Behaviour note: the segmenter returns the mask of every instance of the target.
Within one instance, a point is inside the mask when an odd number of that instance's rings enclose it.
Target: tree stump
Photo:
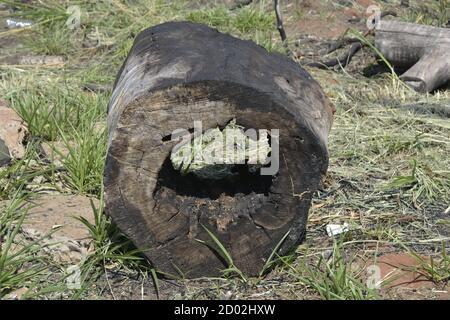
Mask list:
[[[443,85],[450,80],[450,29],[410,23],[394,21],[386,21],[382,20],[376,25],[375,45],[391,64],[404,68],[409,68],[400,78],[417,91],[422,92],[430,92]]]
[[[317,82],[296,63],[277,53],[269,54],[266,50],[250,41],[240,40],[203,25],[185,22],[171,22],[149,28],[138,35],[116,79],[108,110],[109,141],[105,172],[105,192],[106,210],[116,224],[144,253],[150,262],[158,269],[169,274],[193,277],[218,275],[227,265],[206,229],[213,233],[232,257],[234,265],[248,275],[257,275],[282,238],[288,234],[279,249],[281,255],[301,242],[305,236],[307,217],[312,195],[328,165],[327,137],[332,121],[333,108]],[[172,167],[170,160],[171,151],[177,142],[169,138],[176,128],[193,129],[193,121],[201,121],[203,130],[225,126],[232,119],[245,128],[264,129],[279,129],[279,171],[272,175],[250,174],[244,170],[231,180],[203,180],[191,174],[182,175]]]

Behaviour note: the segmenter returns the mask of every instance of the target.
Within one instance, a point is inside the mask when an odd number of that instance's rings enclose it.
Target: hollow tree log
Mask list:
[[[256,275],[284,235],[288,234],[279,251],[284,253],[304,239],[308,212],[312,195],[328,165],[327,137],[332,121],[332,106],[317,82],[296,63],[279,54],[271,54],[253,42],[240,40],[203,25],[184,22],[171,22],[149,28],[138,35],[117,77],[108,109],[109,141],[105,172],[105,190],[106,210],[120,229],[141,249],[152,264],[160,270],[175,275],[181,272],[187,277],[216,275],[227,266],[205,228],[211,231],[220,241],[231,255],[235,265],[248,275]],[[173,168],[170,162],[171,151],[176,142],[168,138],[175,129],[191,129],[195,120],[201,121],[203,130],[224,126],[232,119],[245,128],[266,129],[279,129],[279,171],[273,175],[253,175],[244,172],[233,180],[208,181],[200,179],[192,174],[182,175]],[[196,240],[206,241],[210,247]]]
[[[450,80],[450,29],[410,23],[394,21],[386,21],[382,20],[376,25],[375,45],[391,64],[404,68],[409,68],[400,78],[417,91],[422,92],[429,92],[441,86]]]

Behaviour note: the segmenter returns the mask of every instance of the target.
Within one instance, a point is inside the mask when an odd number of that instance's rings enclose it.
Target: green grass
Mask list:
[[[36,162],[33,158],[36,154],[37,144],[34,142],[30,142],[26,148],[24,158],[12,162],[9,167],[4,168],[0,168],[0,200],[14,199],[18,191],[23,190],[24,186],[31,181],[33,178],[50,173],[52,170],[43,167],[34,162]]]
[[[440,247],[436,247],[437,254],[433,254],[429,256],[425,256],[419,252],[417,252],[400,241],[399,245],[416,261],[416,265],[412,266],[401,266],[400,269],[404,271],[416,273],[421,277],[430,281],[438,285],[446,285],[450,279],[450,258],[447,253],[447,248],[446,243],[442,240]]]
[[[218,253],[224,260],[227,264],[227,268],[220,270],[224,277],[228,278],[235,276],[239,277],[243,282],[247,282],[247,278],[240,269],[235,266],[233,259],[231,255],[217,237],[214,233],[209,230],[206,226],[202,225],[203,229],[205,230],[212,241],[207,242],[207,241],[196,239],[198,242],[208,246]]]
[[[150,273],[157,289],[158,285],[157,270],[147,263],[142,254],[145,249],[136,249],[130,241],[124,236],[104,213],[104,207],[103,190],[101,190],[99,204],[97,207],[91,200],[92,209],[94,216],[93,224],[83,217],[76,217],[89,231],[93,243],[94,249],[86,258],[82,263],[80,267],[81,272],[80,285],[81,287],[73,292],[72,299],[78,299],[88,292],[99,278],[103,274],[107,273],[107,269],[113,266],[115,270],[139,270],[140,273],[145,274]]]
[[[212,9],[207,9],[199,10],[191,12],[187,15],[187,20],[197,23],[201,23],[206,24],[212,27],[219,28],[229,28],[231,20],[231,14],[224,6],[220,6]]]
[[[430,259],[427,259],[413,251],[410,251],[410,253],[418,262],[419,266],[412,269],[412,271],[420,274],[431,281],[437,284],[443,283],[447,283],[450,279],[450,259],[447,253],[447,249],[445,243],[442,243],[441,248],[441,254],[437,259],[430,255]]]
[[[283,236],[275,247],[263,266],[263,267],[259,275],[260,279],[262,277],[277,265],[281,263],[281,260],[285,261],[287,260],[287,256],[281,257],[278,255],[278,252],[284,242],[290,233],[292,229],[289,229],[284,236]]]
[[[267,12],[263,1],[259,7],[248,6],[231,12],[223,6],[193,11],[187,14],[186,19],[193,22],[206,24],[212,27],[216,28],[220,31],[237,35],[242,38],[254,40],[258,44],[270,51],[276,51],[285,52],[274,27],[275,16],[273,12]]]
[[[65,171],[63,174],[64,179],[71,188],[85,194],[91,194],[99,196],[101,192],[101,188],[103,181],[103,172],[106,155],[106,146],[107,142],[106,135],[106,128],[95,128],[96,123],[94,120],[89,126],[79,130],[73,129],[72,133],[64,134],[62,131],[60,134],[65,146],[68,151],[67,155],[62,154],[61,151],[55,148],[54,151],[60,155],[64,159],[63,164]]]
[[[442,170],[439,172],[433,172],[433,170],[427,166],[420,165],[415,161],[413,161],[411,173],[408,175],[396,175],[386,186],[387,189],[401,189],[409,191],[412,195],[412,199],[415,203],[418,200],[422,200],[425,198],[431,201],[438,200],[448,201],[450,196],[450,171],[446,170]]]
[[[82,130],[96,121],[104,121],[107,101],[106,97],[101,95],[94,95],[84,92],[79,88],[69,88],[65,83],[41,85],[37,84],[30,85],[29,82],[22,87],[17,88],[4,88],[9,92],[4,96],[9,100],[11,105],[25,121],[28,125],[28,130],[33,137],[38,137],[47,140],[55,140],[59,137],[61,132],[69,132],[75,130]]]
[[[27,215],[27,210],[23,206],[27,194],[17,191],[16,193],[5,207],[0,209],[0,300],[15,290],[20,289],[25,289],[23,299],[30,297],[37,298],[44,295],[59,291],[60,289],[58,280],[55,281],[49,280],[51,273],[45,257],[42,253],[41,241],[49,235],[46,235],[33,241],[27,241],[23,239],[19,239],[19,233],[22,225]]]
[[[450,19],[450,2],[447,0],[439,0],[437,1],[432,1],[426,4],[421,4],[417,6],[412,7],[410,11],[405,16],[401,18],[409,22],[422,24],[431,25],[439,27],[445,27]]]
[[[25,41],[25,46],[31,51],[39,54],[52,55],[60,55],[67,56],[72,47],[71,42],[72,33],[68,30],[63,22],[58,22],[47,26],[53,30],[51,33],[44,31],[29,36]]]
[[[219,6],[211,9],[203,9],[190,12],[187,16],[187,20],[198,23],[202,23],[218,29],[224,32],[238,32],[247,35],[252,35],[255,31],[266,32],[273,32],[274,20],[275,17],[273,13],[269,13],[265,10],[261,9],[256,9],[252,7],[245,7],[239,10],[235,13],[228,10],[223,6]]]
[[[360,276],[363,270],[352,270],[352,264],[355,260],[345,258],[342,243],[338,240],[333,243],[333,248],[329,260],[322,255],[314,262],[308,262],[305,258],[301,259],[298,266],[294,266],[286,262],[287,272],[298,281],[317,293],[322,299],[329,300],[370,300],[379,298],[375,289],[369,289]]]

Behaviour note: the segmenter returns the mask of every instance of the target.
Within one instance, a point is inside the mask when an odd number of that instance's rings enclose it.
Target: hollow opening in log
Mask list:
[[[207,130],[201,134],[192,130],[185,130],[186,135],[184,140],[172,149],[170,157],[171,166],[166,161],[163,165],[158,185],[163,185],[173,190],[179,195],[215,200],[222,195],[233,197],[238,194],[248,195],[252,193],[268,195],[272,180],[270,176],[261,175],[261,168],[268,166],[271,153],[271,136],[265,129],[260,131],[252,129],[247,130],[242,126],[236,124],[236,119],[232,119],[224,126],[219,126]]]
[[[169,156],[163,164],[158,176],[157,183],[155,190],[155,195],[160,189],[167,188],[172,190],[178,195],[184,197],[189,197],[216,200],[222,196],[236,197],[239,194],[244,195],[257,194],[266,196],[269,194],[273,179],[272,175],[260,175],[259,171],[255,172],[250,172],[248,164],[234,165],[230,170],[232,174],[221,179],[209,179],[201,178],[193,173],[181,174],[181,172],[173,168]]]

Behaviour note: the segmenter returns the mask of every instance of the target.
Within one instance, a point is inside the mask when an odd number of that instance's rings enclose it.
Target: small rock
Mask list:
[[[5,145],[4,141],[0,139],[0,167],[3,166],[8,165],[11,160],[8,147]]]
[[[0,104],[0,138],[8,149],[10,155],[14,158],[18,159],[22,158],[25,154],[25,149],[23,145],[23,141],[25,137],[27,130],[26,126],[24,122],[16,112],[16,111],[6,106]]]

